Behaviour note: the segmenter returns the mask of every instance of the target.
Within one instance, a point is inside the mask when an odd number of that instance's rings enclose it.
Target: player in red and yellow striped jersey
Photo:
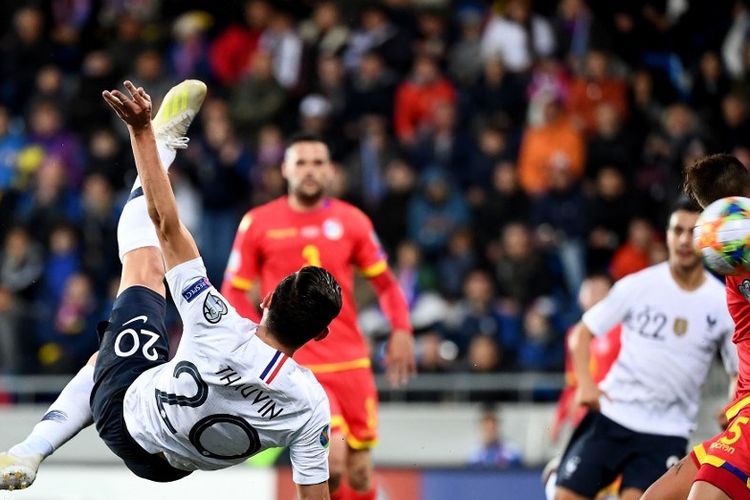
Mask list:
[[[750,405],[750,271],[736,276],[726,276],[726,299],[729,312],[735,324],[735,331],[732,341],[736,345],[739,362],[739,373],[733,401],[725,409],[726,429],[713,438],[698,445],[671,470],[666,473],[646,491],[641,500],[687,499],[716,500],[750,500]],[[717,154],[702,158],[685,169],[685,191],[704,207],[719,199],[731,196],[750,197],[750,172],[736,157],[725,154]]]
[[[352,489],[343,488],[334,498],[375,499],[370,450],[377,442],[377,393],[370,365],[367,345],[358,327],[353,292],[355,269],[370,280],[378,295],[382,310],[390,321],[393,331],[389,340],[387,360],[388,376],[393,383],[404,384],[415,371],[413,341],[406,300],[390,270],[369,218],[357,208],[343,201],[326,196],[326,188],[334,174],[325,142],[313,136],[298,136],[289,143],[281,170],[289,185],[289,194],[249,211],[240,224],[221,291],[239,312],[252,320],[258,317],[257,303],[287,275],[305,265],[321,266],[332,273],[342,288],[343,304],[341,314],[330,324],[330,334],[326,340],[308,344],[294,355],[296,361],[312,370],[327,392],[331,404],[332,428],[330,462],[331,490],[335,492],[338,485],[347,482]]]

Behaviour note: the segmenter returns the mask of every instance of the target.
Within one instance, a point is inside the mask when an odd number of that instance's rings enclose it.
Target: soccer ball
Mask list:
[[[715,272],[724,275],[733,275],[750,271],[750,199],[742,197],[727,197],[715,201],[706,207],[698,219],[693,234],[694,243],[696,248],[701,254],[706,265]]]

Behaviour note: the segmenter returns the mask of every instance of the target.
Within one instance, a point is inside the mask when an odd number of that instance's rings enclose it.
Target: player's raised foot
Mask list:
[[[11,490],[24,489],[30,486],[35,480],[38,468],[42,460],[43,455],[35,455],[28,457],[23,457],[15,456],[4,452],[0,454],[0,490]]]
[[[206,84],[198,80],[186,80],[171,88],[165,96],[157,113],[152,122],[154,133],[157,139],[161,139],[169,146],[174,149],[183,149],[187,148],[188,139],[185,135],[191,123],[197,114],[206,96],[207,90]]]

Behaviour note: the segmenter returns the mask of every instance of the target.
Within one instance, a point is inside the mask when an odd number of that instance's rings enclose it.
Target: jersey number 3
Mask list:
[[[214,414],[206,417],[198,421],[191,429],[189,433],[189,440],[202,456],[222,460],[232,460],[250,457],[259,451],[261,447],[260,439],[257,430],[245,420],[234,415],[224,414]],[[209,386],[202,378],[199,371],[195,365],[188,361],[181,361],[176,366],[173,373],[175,379],[184,374],[191,378],[198,388],[193,396],[176,395],[155,389],[156,404],[161,417],[172,434],[176,435],[177,431],[167,416],[165,405],[173,405],[196,408],[202,406],[207,400],[209,393]],[[243,433],[246,438],[247,445],[245,450],[238,449],[230,453],[226,446],[244,442],[240,437]]]

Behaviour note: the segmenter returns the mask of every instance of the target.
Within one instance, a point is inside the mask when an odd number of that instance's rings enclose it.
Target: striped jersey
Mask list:
[[[294,481],[299,484],[316,484],[328,480],[327,452],[330,417],[329,404],[325,393],[311,372],[255,335],[257,325],[239,315],[208,281],[202,260],[198,258],[171,269],[167,274],[168,285],[184,325],[182,337],[174,359],[144,372],[127,390],[124,401],[124,418],[129,433],[140,446],[150,453],[162,453],[173,467],[183,470],[215,470],[237,464],[269,447],[290,447]]]

